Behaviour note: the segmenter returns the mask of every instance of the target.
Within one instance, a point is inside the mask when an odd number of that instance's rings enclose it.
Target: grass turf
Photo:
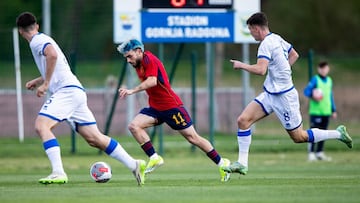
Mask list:
[[[329,141],[327,145],[332,150],[327,153],[333,157],[333,162],[325,162],[307,163],[306,154],[303,150],[307,145],[296,145],[286,141],[287,137],[278,137],[278,141],[270,141],[268,136],[254,138],[250,156],[250,169],[248,175],[243,177],[233,173],[230,182],[221,183],[217,167],[199,150],[191,151],[189,146],[184,139],[179,136],[169,136],[165,138],[165,164],[147,177],[146,184],[142,187],[138,187],[132,174],[123,165],[103,154],[99,155],[97,150],[86,146],[84,142],[79,140],[76,154],[72,155],[68,147],[70,141],[68,137],[59,136],[59,140],[62,145],[64,166],[69,178],[69,183],[62,185],[41,185],[36,181],[49,173],[49,163],[42,150],[40,141],[36,138],[27,138],[24,143],[20,144],[13,138],[3,138],[0,147],[0,163],[2,170],[0,170],[0,197],[2,203],[9,202],[85,202],[89,203],[102,201],[117,202],[248,202],[353,202],[358,202],[360,195],[359,191],[360,179],[360,160],[356,145],[353,150],[349,150],[341,143]],[[94,183],[89,176],[89,168],[92,163],[99,160],[108,162],[112,166],[113,172],[113,178],[107,183]],[[222,155],[233,160],[237,159],[236,144],[233,136],[220,136],[216,138],[217,148]],[[147,159],[131,137],[117,137],[123,146],[136,158]],[[277,150],[265,151],[260,149],[277,144]]]

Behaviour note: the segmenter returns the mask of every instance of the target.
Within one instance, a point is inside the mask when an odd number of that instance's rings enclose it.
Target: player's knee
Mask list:
[[[299,139],[296,137],[291,137],[292,141],[295,143],[300,143],[300,139]]]
[[[249,120],[245,117],[241,115],[237,118],[237,123],[239,128],[242,129],[246,129],[250,128],[250,124]]]
[[[198,146],[201,141],[200,139],[202,138],[198,135],[196,134],[182,134],[185,138],[190,144]]]
[[[85,139],[88,144],[92,147],[97,147],[98,146],[97,142],[98,143],[96,139],[93,137],[86,137]]]
[[[89,146],[100,149],[103,149],[105,145],[107,145],[100,137],[96,136],[92,137],[87,137],[86,140],[89,145]]]
[[[93,140],[87,140],[87,142],[89,145],[89,146],[93,147],[98,148],[98,147],[97,143]]]
[[[36,125],[35,126],[35,132],[39,135],[41,135],[42,128]]]
[[[306,139],[305,139],[301,136],[291,136],[291,140],[292,139],[294,143],[303,143],[307,141]]]
[[[185,138],[187,139],[187,140],[190,144],[194,145],[198,145],[198,139],[197,139],[193,136],[189,136]]]
[[[49,131],[48,127],[47,127],[44,125],[37,123],[35,125],[35,131],[40,137],[48,131]]]
[[[138,128],[138,126],[133,122],[131,122],[128,126],[128,130],[132,133],[136,132]]]

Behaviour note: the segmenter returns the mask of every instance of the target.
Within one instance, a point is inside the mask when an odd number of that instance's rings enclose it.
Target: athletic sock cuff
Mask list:
[[[53,147],[59,146],[58,141],[57,143],[57,139],[50,139],[50,140],[43,142],[43,146],[45,150],[46,150]]]
[[[118,144],[118,142],[113,139],[112,138],[108,146],[105,150],[105,153],[109,155],[114,151]]]
[[[314,138],[313,131],[310,129],[307,130],[308,138],[308,142],[310,143],[314,143]]]
[[[241,137],[246,136],[250,136],[251,134],[251,129],[241,130],[240,128],[237,133],[237,136]]]

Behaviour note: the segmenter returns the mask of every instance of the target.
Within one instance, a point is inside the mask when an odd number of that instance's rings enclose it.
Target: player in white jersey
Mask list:
[[[63,167],[60,150],[60,146],[52,130],[58,123],[65,120],[69,121],[77,132],[87,141],[89,145],[104,151],[105,153],[119,161],[132,171],[137,181],[138,185],[144,184],[144,174],[146,165],[145,161],[132,158],[115,139],[109,137],[101,133],[98,128],[94,117],[87,104],[87,96],[83,87],[75,75],[73,75],[66,59],[63,53],[57,44],[51,37],[39,32],[39,26],[34,15],[29,12],[24,12],[17,17],[16,22],[20,35],[29,42],[33,57],[40,72],[41,76],[26,83],[26,88],[32,90],[36,89],[36,94],[39,98],[43,96],[48,92],[51,94],[42,107],[35,121],[35,130],[42,140],[44,149],[51,164],[52,172],[49,176],[39,179],[40,183],[47,184],[56,183],[60,184],[69,182]]]
[[[298,58],[298,54],[291,44],[290,44],[278,35],[270,32],[266,15],[261,12],[254,14],[246,21],[251,34],[256,41],[260,41],[257,57],[257,63],[252,65],[247,64],[237,60],[230,60],[233,64],[233,69],[242,69],[257,75],[266,75],[263,88],[265,90],[246,106],[246,107],[237,119],[238,128],[237,137],[239,150],[238,153],[238,160],[234,162],[228,167],[223,169],[229,172],[236,172],[245,175],[248,171],[248,155],[251,142],[251,125],[274,112],[292,139],[296,143],[302,143],[307,142],[314,143],[325,140],[332,139],[337,139],[345,143],[349,148],[353,147],[352,139],[347,132],[345,126],[341,125],[335,130],[321,130],[316,128],[304,130],[302,126],[302,119],[300,109],[298,93],[293,84],[291,73],[291,66],[295,63]]]

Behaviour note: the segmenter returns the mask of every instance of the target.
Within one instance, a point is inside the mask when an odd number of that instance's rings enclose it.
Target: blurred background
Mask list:
[[[335,99],[337,104],[339,117],[333,124],[348,123],[358,133],[357,124],[360,118],[360,109],[358,105],[360,101],[359,80],[360,68],[360,1],[354,0],[339,1],[333,0],[322,1],[318,0],[261,0],[261,10],[267,14],[272,32],[278,33],[291,43],[300,54],[300,58],[293,68],[293,75],[295,84],[299,92],[304,118],[304,125],[308,126],[307,101],[302,92],[309,79],[309,75],[316,72],[308,67],[316,66],[319,61],[326,60],[330,63],[331,70],[330,75],[334,81]],[[73,70],[88,91],[89,95],[89,106],[95,112],[100,128],[104,129],[110,101],[111,104],[113,94],[107,95],[106,92],[115,93],[114,84],[116,84],[124,62],[122,56],[117,53],[116,46],[113,42],[113,0],[52,0],[51,5],[51,35],[58,43],[73,66]],[[42,0],[1,0],[0,5],[0,68],[1,88],[0,112],[1,116],[0,127],[3,132],[0,136],[13,136],[17,134],[16,99],[13,92],[16,87],[15,78],[12,30],[15,26],[15,19],[21,12],[28,11],[36,14],[42,31]],[[196,81],[196,86],[200,93],[207,86],[204,44],[199,43],[185,44],[173,82],[173,87],[179,90],[184,99],[185,104],[190,108],[192,101],[183,92],[191,86],[191,53],[196,53],[197,58]],[[242,73],[233,70],[228,60],[234,58],[241,60],[242,48],[240,44],[224,43],[215,43],[215,89],[221,89],[234,90],[241,89],[241,79]],[[227,107],[227,115],[216,115],[219,123],[216,127],[216,131],[231,133],[236,132],[236,118],[242,109],[241,99],[229,100],[217,104],[220,113],[221,107]],[[22,90],[24,95],[24,102],[25,128],[26,136],[34,136],[33,123],[35,116],[43,101],[27,90]],[[32,58],[28,44],[24,39],[20,39],[21,73],[23,88],[25,82],[39,75]],[[111,133],[122,134],[126,133],[126,119],[121,115],[126,113],[126,106],[122,100],[118,102],[112,125],[117,127],[111,128]],[[275,133],[284,132],[277,120],[271,116],[256,127],[262,133]],[[164,46],[164,64],[169,72],[179,44],[167,43]],[[201,100],[196,118],[201,132],[207,132],[208,126],[205,109],[200,109]],[[263,77],[250,75],[250,83],[255,97],[262,89]],[[258,44],[250,44],[250,61],[255,63]],[[140,108],[146,104],[146,98],[141,95],[136,97],[136,107]],[[158,44],[145,44],[145,48],[157,54],[159,50]]]

